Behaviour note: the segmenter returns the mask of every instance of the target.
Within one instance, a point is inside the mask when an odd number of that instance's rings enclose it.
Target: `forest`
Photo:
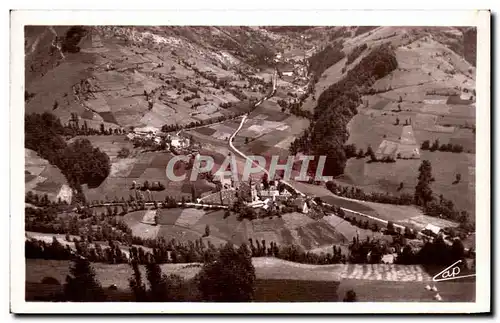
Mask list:
[[[342,45],[340,42],[336,42],[332,45],[329,45],[309,58],[309,69],[313,74],[313,80],[315,84],[324,71],[345,57],[345,55],[342,49]]]
[[[25,116],[25,147],[35,151],[43,158],[48,160],[52,164],[58,167],[65,176],[70,186],[81,193],[81,185],[87,184],[91,187],[97,187],[104,181],[109,174],[110,170],[110,160],[108,155],[97,148],[93,147],[89,140],[85,139],[78,139],[69,144],[66,143],[63,137],[65,130],[59,119],[49,113],[46,112],[42,114],[30,114]]]
[[[300,151],[306,154],[317,156],[326,156],[325,175],[336,176],[343,174],[347,159],[344,146],[348,138],[347,124],[357,112],[357,108],[361,102],[361,97],[377,79],[384,77],[397,68],[398,64],[393,50],[388,45],[383,45],[374,49],[353,68],[347,74],[342,80],[330,86],[319,96],[309,128],[305,130],[301,137],[297,138],[290,146],[291,153],[295,154]]]

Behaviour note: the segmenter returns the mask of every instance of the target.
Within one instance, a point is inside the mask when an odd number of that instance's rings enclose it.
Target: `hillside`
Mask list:
[[[25,188],[26,192],[31,191],[35,194],[38,194],[40,198],[46,194],[50,201],[56,202],[60,199],[69,203],[71,202],[73,192],[69,186],[65,177],[58,168],[50,164],[47,160],[42,158],[34,151],[29,149],[25,149]]]
[[[46,27],[26,27],[26,113],[49,111],[61,118],[64,124],[70,119],[72,113],[76,113],[81,123],[87,123],[89,127],[98,128],[102,122],[107,128],[150,125],[157,127],[167,124],[185,124],[228,114],[232,110],[224,108],[220,104],[235,103],[254,97],[260,97],[271,75],[267,71],[278,47],[295,42],[292,38],[275,34],[265,29],[253,27],[124,27]]]
[[[316,113],[322,111],[318,122],[325,123],[325,110],[328,114],[333,108],[324,110],[326,105],[333,105],[319,99],[334,83],[340,84],[376,47],[387,44],[393,49],[397,67],[370,85],[370,89],[360,91],[360,101],[353,114],[348,116],[346,130],[348,137],[346,144],[351,145],[356,152],[366,152],[369,147],[375,151],[378,158],[394,158],[396,163],[370,163],[366,158],[349,158],[342,165],[342,152],[335,151],[337,163],[336,167],[343,170],[336,180],[339,184],[361,188],[366,192],[387,193],[394,195],[412,194],[417,181],[418,170],[421,160],[426,159],[432,163],[434,180],[431,186],[437,200],[440,195],[452,201],[457,209],[468,211],[473,221],[475,217],[475,55],[475,29],[447,27],[374,27],[317,27],[306,30],[308,37],[319,40],[321,49],[334,42],[342,43],[342,51],[346,56],[324,70],[314,87],[313,94],[304,101],[301,109]],[[437,151],[422,150],[421,146],[426,141],[438,143]],[[320,142],[332,142],[321,137]],[[462,152],[451,152],[450,147]],[[315,143],[307,143],[308,148]],[[461,179],[454,181],[458,175]]]

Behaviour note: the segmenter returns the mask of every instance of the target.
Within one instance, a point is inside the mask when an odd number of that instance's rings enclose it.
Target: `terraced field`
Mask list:
[[[58,201],[58,199],[64,200],[71,203],[72,195],[72,191],[67,182],[65,177],[58,168],[50,164],[47,160],[43,159],[34,151],[25,148],[25,192],[31,191],[41,196],[47,195],[50,201]]]
[[[307,250],[324,246],[331,246],[335,244],[344,244],[350,242],[341,231],[337,230],[326,221],[314,221],[306,215],[299,213],[285,214],[281,217],[274,217],[250,221],[246,219],[239,221],[234,213],[224,219],[224,210],[208,211],[186,208],[188,209],[161,209],[156,212],[159,217],[159,225],[153,225],[147,220],[148,214],[155,211],[149,210],[131,212],[124,216],[124,220],[131,229],[134,235],[149,237],[161,236],[168,240],[174,238],[182,242],[192,241],[201,238],[208,240],[217,245],[229,242],[239,245],[247,242],[251,238],[258,241],[265,240],[269,243],[273,241],[279,244],[294,244],[302,247]],[[206,226],[210,228],[210,237],[204,237]]]

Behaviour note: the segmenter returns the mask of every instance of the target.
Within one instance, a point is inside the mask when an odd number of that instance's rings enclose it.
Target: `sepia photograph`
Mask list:
[[[61,12],[14,12],[11,16],[11,70],[12,120],[19,126],[11,129],[12,207],[17,207],[16,219],[11,218],[11,310],[17,313],[137,312],[205,312],[218,303],[238,303],[239,311],[299,311],[310,303],[315,312],[465,313],[490,311],[490,207],[489,195],[490,131],[489,11],[465,11],[437,21],[438,14],[407,13],[407,23],[393,13],[394,24],[382,14],[358,13],[335,12],[337,20],[327,19],[329,13],[294,20],[270,20],[276,13],[260,20],[247,13],[226,22],[190,19],[170,22],[171,14],[161,23],[158,15],[141,13],[142,22],[132,13],[111,17],[106,11],[87,20],[75,10],[73,19]],[[227,305],[218,304],[217,313],[232,312]],[[265,310],[266,303],[278,304]]]

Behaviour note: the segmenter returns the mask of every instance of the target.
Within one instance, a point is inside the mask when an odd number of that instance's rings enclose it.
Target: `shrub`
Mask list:
[[[357,297],[356,293],[352,290],[348,290],[350,291],[347,291],[345,296],[343,300],[343,302],[355,302],[357,301]]]

